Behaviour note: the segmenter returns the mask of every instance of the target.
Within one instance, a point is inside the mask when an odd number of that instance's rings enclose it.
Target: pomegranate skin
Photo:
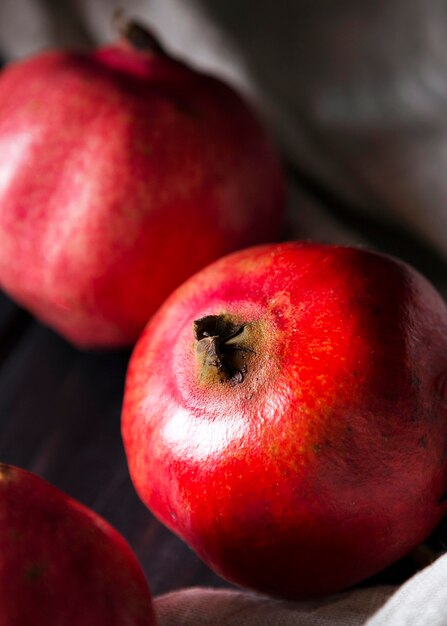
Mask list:
[[[89,54],[53,51],[10,65],[0,74],[0,284],[13,298],[77,346],[88,348],[133,345],[149,318],[171,291],[193,273],[227,252],[278,237],[283,219],[284,185],[279,163],[265,132],[241,98],[221,82],[160,53],[134,50],[125,40]]]
[[[35,475],[9,465],[0,464],[0,626],[44,626],[60,624],[66,626],[156,626],[150,592],[143,573],[132,551],[121,535],[96,514]]]
[[[146,328],[133,353],[127,377],[122,422],[122,431],[132,479],[143,501],[164,524],[185,540],[212,569],[233,583],[287,598],[300,599],[335,592],[354,584],[391,564],[425,539],[445,513],[447,409],[447,308],[436,290],[415,270],[394,258],[357,248],[288,243],[255,247],[225,257],[198,273],[172,294]]]

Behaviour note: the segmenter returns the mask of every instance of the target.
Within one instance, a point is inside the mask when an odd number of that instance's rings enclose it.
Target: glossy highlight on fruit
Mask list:
[[[143,501],[160,520],[183,539],[218,573],[234,583],[276,595],[299,599],[335,592],[354,584],[391,564],[424,540],[445,513],[447,481],[447,307],[437,292],[416,270],[394,258],[359,248],[297,243],[254,247],[225,257],[195,275],[173,293],[146,328],[132,356],[126,383],[122,429],[132,479]]]
[[[143,573],[132,551],[121,535],[96,514],[40,478],[24,470],[0,463],[0,626],[139,626],[156,626],[150,592]]]
[[[203,266],[232,250],[278,237],[283,219],[284,184],[278,159],[264,131],[248,106],[231,88],[169,56],[143,27],[129,22],[124,37],[114,45],[88,53],[53,50],[7,66],[0,75],[0,287],[47,324],[80,347],[114,347],[134,344],[148,319],[174,288]]]

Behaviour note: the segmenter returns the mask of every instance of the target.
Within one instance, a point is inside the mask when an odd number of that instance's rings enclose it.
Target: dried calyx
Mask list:
[[[249,339],[247,331],[248,325],[235,322],[226,314],[210,315],[195,321],[194,326],[195,336],[197,340],[197,353],[201,370],[201,377],[206,379],[217,376],[221,382],[226,382],[235,385],[243,382],[248,370],[249,355],[254,354],[254,350],[248,345]]]
[[[166,56],[166,52],[159,40],[149,28],[135,20],[127,18],[122,10],[118,9],[114,14],[112,19],[114,27],[122,38],[129,42],[134,49],[144,51],[149,51],[161,56]]]

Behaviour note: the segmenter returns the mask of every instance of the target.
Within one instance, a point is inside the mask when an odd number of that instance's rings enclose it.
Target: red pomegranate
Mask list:
[[[225,253],[249,244],[275,239],[281,227],[284,187],[278,160],[264,132],[248,106],[228,86],[173,59],[138,24],[128,24],[125,37],[115,45],[91,53],[49,52],[8,66],[0,76],[0,286],[24,306],[79,347],[112,347],[134,343],[151,315],[173,289],[194,272]]]
[[[204,269],[173,293],[148,325],[134,351],[127,378],[122,429],[132,479],[144,502],[162,522],[186,541],[216,572],[234,583],[268,593],[298,599],[334,592],[368,577],[407,553],[426,537],[446,512],[447,466],[447,308],[435,289],[416,271],[397,259],[357,248],[291,243],[256,247],[227,256]]]
[[[93,512],[33,474],[9,465],[0,464],[0,626],[47,626],[51,625],[78,626],[155,626],[151,597],[144,575],[133,553],[120,534]]]

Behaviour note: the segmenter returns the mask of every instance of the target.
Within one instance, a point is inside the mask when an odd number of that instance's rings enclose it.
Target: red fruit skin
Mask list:
[[[0,626],[53,626],[156,626],[150,592],[143,573],[133,553],[121,535],[96,514],[35,475],[12,466],[0,464]]]
[[[183,539],[219,574],[234,583],[276,595],[298,599],[335,592],[354,584],[394,562],[424,540],[445,513],[447,417],[447,308],[438,293],[418,272],[396,259],[357,248],[292,243],[257,247],[227,256],[197,274],[171,295],[147,327],[133,352],[126,383],[122,429],[132,479],[143,501],[160,520]],[[213,383],[200,375],[192,321],[223,313],[240,322],[257,325],[262,332],[242,383]]]
[[[239,96],[221,82],[196,71],[167,56],[133,50],[129,45],[121,43],[92,53],[51,52],[8,66],[0,76],[0,286],[22,305],[79,347],[116,347],[134,343],[149,318],[171,291],[192,274],[221,255],[244,246],[277,238],[283,219],[284,184],[278,160],[261,126]]]

